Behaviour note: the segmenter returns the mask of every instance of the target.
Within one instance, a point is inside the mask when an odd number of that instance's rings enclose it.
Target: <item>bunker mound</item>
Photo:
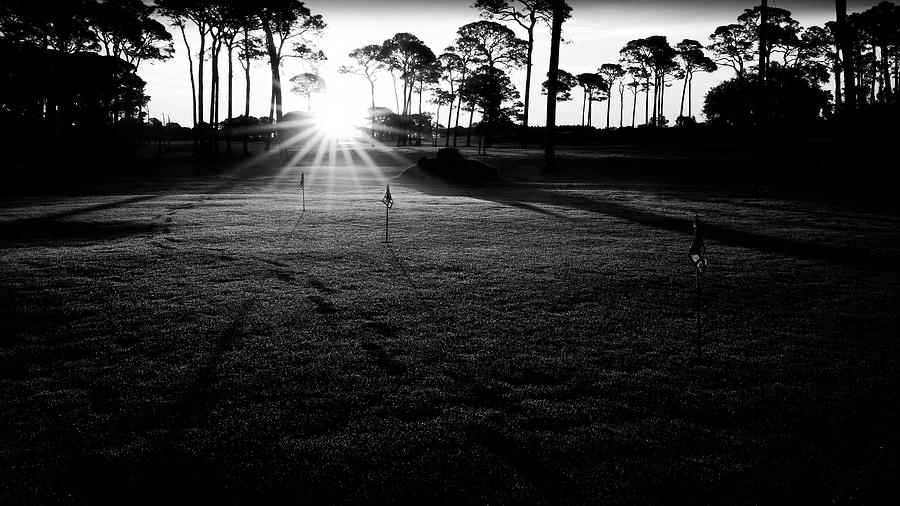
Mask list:
[[[479,161],[465,159],[456,148],[441,148],[435,158],[423,157],[417,161],[416,165],[408,168],[398,176],[398,180],[406,182],[429,182],[438,181],[450,183],[469,183],[496,182],[501,180],[498,170]]]

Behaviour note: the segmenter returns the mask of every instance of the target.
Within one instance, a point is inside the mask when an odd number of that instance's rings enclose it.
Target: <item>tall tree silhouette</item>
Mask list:
[[[584,81],[570,73],[562,69],[558,69],[556,92],[556,98],[557,102],[563,102],[572,100],[572,90],[579,85],[584,85]],[[541,93],[546,96],[548,95],[549,80],[543,82]]]
[[[94,5],[91,17],[91,26],[96,33],[106,54],[122,59],[135,67],[136,73],[141,63],[147,60],[164,60],[172,57],[174,51],[171,35],[160,22],[153,18],[157,7],[145,4],[140,0],[110,0]]]
[[[656,35],[644,39],[644,43],[649,50],[650,54],[650,66],[654,76],[654,93],[653,124],[659,126],[664,126],[665,120],[663,111],[664,107],[665,85],[667,76],[675,72],[680,68],[675,60],[676,53],[675,49],[670,46],[665,36]]]
[[[478,56],[477,40],[461,34],[457,30],[457,36],[453,46],[447,48],[448,51],[452,51],[460,57],[461,69],[459,81],[461,90],[465,85],[468,79],[474,71]],[[458,146],[460,112],[464,102],[464,98],[461,94],[457,103],[456,114],[456,119],[454,125],[454,138],[453,145]],[[467,145],[470,145],[470,135],[472,123],[472,118],[474,114],[474,108],[466,109],[471,111],[469,125],[469,131]]]
[[[411,33],[396,33],[391,39],[385,40],[381,46],[380,60],[390,69],[397,72],[403,82],[401,106],[400,114],[409,115],[409,107],[414,89],[417,73],[426,65],[434,61],[435,57],[433,53],[419,38]]]
[[[229,5],[222,13],[222,41],[226,48],[226,59],[228,67],[227,84],[227,121],[231,124],[234,118],[234,64],[235,50],[240,50],[241,42],[239,37],[243,30],[245,17],[240,8]],[[231,130],[229,128],[226,138],[226,154],[232,154],[232,141]]]
[[[827,21],[818,36],[820,43],[826,46],[823,51],[831,67],[832,74],[833,72],[835,113],[839,115],[843,107],[842,81],[843,71],[843,64],[840,52],[840,47],[837,35],[837,25],[835,21]]]
[[[72,54],[80,52],[94,52],[99,48],[98,39],[93,27],[94,23],[95,5],[94,0],[72,0],[57,3],[51,7],[43,3],[26,0],[5,0],[0,11],[0,30],[6,39],[19,42],[41,49],[50,49],[63,54]]]
[[[551,46],[548,75],[548,91],[545,147],[544,158],[544,171],[554,171],[556,167],[555,145],[556,141],[556,101],[559,72],[560,47],[562,36],[562,26],[566,18],[570,15],[571,9],[564,0],[552,0]]]
[[[693,76],[696,71],[707,72],[714,72],[717,68],[716,63],[704,54],[703,47],[698,40],[684,39],[676,45],[677,54],[684,72],[684,78],[681,101],[679,112],[679,120],[683,122],[685,98],[687,95],[688,107],[688,118],[692,118],[692,84]]]
[[[651,68],[653,55],[646,39],[635,39],[629,41],[620,51],[621,59],[625,64],[629,66],[629,72],[637,79],[643,82],[642,90],[645,94],[645,124],[649,124],[650,120],[649,93],[650,87],[650,80],[652,76]]]
[[[473,50],[473,63],[485,66],[492,70],[499,70],[521,65],[524,60],[526,51],[526,42],[517,38],[512,30],[501,24],[492,21],[482,20],[464,25],[458,29],[457,45],[463,48],[469,48]],[[467,146],[471,141],[471,127],[475,109],[470,109],[469,134],[467,138]]]
[[[435,85],[439,82],[442,70],[439,62],[435,58],[418,69],[414,83],[414,88],[418,98],[418,112],[414,121],[416,136],[416,145],[421,147],[422,133],[422,128],[430,126],[431,122],[423,110],[423,95],[428,88]]]
[[[192,97],[194,128],[194,147],[196,152],[198,144],[197,127],[204,123],[203,109],[204,95],[204,66],[206,47],[206,37],[210,30],[208,6],[200,0],[159,0],[158,5],[161,11],[170,18],[180,31],[187,51],[190,75],[192,86]],[[200,40],[196,79],[196,88],[194,73],[193,57],[186,33],[187,22],[193,23],[197,30]]]
[[[377,74],[385,68],[384,63],[379,58],[381,51],[381,46],[377,44],[370,44],[353,50],[347,55],[355,62],[351,65],[345,66],[340,66],[339,73],[358,75],[364,77],[367,81],[370,87],[371,110],[374,111],[375,107],[375,83],[377,80]],[[370,114],[370,133],[373,138],[375,137],[374,114]]]
[[[836,0],[835,4],[836,8],[836,35],[842,59],[844,74],[844,102],[845,112],[851,116],[856,112],[856,88],[855,55],[854,46],[847,15],[847,4],[846,0]]]
[[[586,120],[588,97],[590,89],[589,78],[594,74],[590,73],[581,73],[576,76],[577,83],[582,89],[582,103],[581,126],[586,126]]]
[[[641,81],[632,73],[630,74],[635,78],[626,85],[633,94],[632,115],[632,121],[631,126],[633,129],[636,125],[637,96],[642,85]]]
[[[627,85],[625,79],[620,79],[618,83],[618,88],[620,108],[620,117],[619,128],[623,128],[624,114],[624,96],[625,90]]]
[[[715,62],[720,65],[729,67],[733,69],[738,79],[743,79],[746,72],[746,64],[752,60],[755,36],[747,31],[747,27],[741,24],[734,23],[717,27],[710,37],[712,43],[707,47],[715,56]]]
[[[550,27],[552,16],[552,0],[476,0],[474,7],[481,9],[486,17],[499,19],[505,21],[512,21],[524,29],[527,35],[526,42],[526,54],[525,58],[526,76],[524,95],[524,104],[522,124],[523,128],[523,147],[527,147],[528,140],[527,135],[529,123],[530,95],[533,62],[534,36],[535,27],[540,21]]]
[[[894,86],[892,82],[892,57],[894,69],[893,73],[896,80],[897,68],[897,54],[900,43],[900,8],[891,2],[884,1],[860,13],[854,15],[857,40],[865,42],[869,47],[866,72],[873,77],[869,78],[871,102],[877,101],[882,104],[894,102]],[[878,87],[878,93],[874,92],[876,83]]]
[[[400,119],[404,124],[409,123],[410,108],[415,86],[421,76],[436,59],[432,50],[413,34],[403,32],[395,34],[391,39],[385,40],[381,46],[381,53],[379,58],[393,73],[397,72],[403,83],[402,104],[397,104],[402,107],[400,114]],[[404,145],[408,142],[408,130],[404,129],[403,133],[397,137],[397,146]]]
[[[493,131],[498,127],[509,122],[509,116],[514,113],[514,109],[504,108],[502,103],[515,101],[519,98],[519,94],[512,84],[507,74],[501,69],[483,65],[468,79],[465,86],[460,92],[465,96],[470,97],[474,107],[480,107],[482,116],[480,128],[484,136],[483,147],[491,147]]]
[[[431,97],[429,102],[437,107],[434,117],[433,128],[435,133],[433,137],[433,146],[436,147],[440,133],[441,123],[440,125],[441,108],[446,105],[450,107],[450,118],[452,118],[452,106],[456,98],[456,92],[452,93],[438,86],[435,86],[429,90]],[[450,127],[446,127],[445,146],[449,146]]]
[[[312,73],[301,73],[290,78],[290,82],[293,84],[291,91],[306,98],[307,104],[307,111],[311,111],[311,96],[315,93],[324,93],[326,89],[325,81],[319,75]]]
[[[320,33],[327,26],[320,15],[314,14],[305,6],[304,2],[297,0],[260,0],[256,9],[256,13],[265,36],[265,45],[268,56],[272,80],[272,98],[270,108],[270,117],[279,122],[283,114],[283,105],[280,67],[284,56],[284,48],[288,42],[296,43],[294,47],[306,48],[306,37]]]
[[[517,38],[512,30],[496,22],[482,20],[462,26],[458,31],[459,38],[475,47],[476,63],[486,65],[492,69],[505,69],[521,65],[525,58],[527,44],[522,40]]]
[[[218,148],[220,89],[220,75],[219,66],[220,56],[227,28],[227,7],[222,4],[209,4],[207,20],[209,24],[210,42],[209,54],[211,66],[209,119],[213,152],[218,152]]]
[[[441,97],[441,101],[447,103],[449,110],[447,120],[447,135],[445,139],[445,147],[449,147],[450,137],[450,130],[453,117],[453,107],[461,80],[465,73],[465,63],[460,55],[455,52],[453,46],[447,48],[448,50],[441,54],[438,58],[441,68],[441,78],[449,85],[449,92],[445,95]],[[442,103],[438,101],[438,106]]]
[[[608,102],[606,121],[606,129],[610,128],[610,115],[611,101],[610,96],[614,85],[627,73],[620,64],[613,64],[607,63],[602,65],[598,70],[598,73],[602,78],[605,84]]]
[[[584,99],[582,115],[582,126],[592,126],[592,106],[593,102],[603,100],[609,89],[604,77],[597,73],[582,73],[575,78],[578,85],[582,87],[584,92]],[[567,78],[565,73],[561,70],[561,74],[558,85],[564,88],[567,86]],[[544,88],[545,92],[548,83],[544,83]]]
[[[250,126],[251,118],[250,111],[251,89],[251,61],[262,58],[267,54],[264,48],[264,44],[261,38],[255,34],[259,27],[259,21],[251,9],[247,8],[237,10],[236,16],[239,23],[242,35],[238,56],[241,66],[244,71],[245,87],[243,123],[245,128]],[[242,136],[242,149],[244,156],[249,154],[248,140],[249,135],[245,132]]]
[[[759,60],[757,75],[759,79],[764,79],[765,73],[771,63],[772,54],[780,54],[785,61],[798,47],[800,25],[792,16],[790,11],[780,8],[768,6],[767,0],[762,0],[760,4],[750,9],[745,9],[743,13],[738,16],[737,20],[744,28],[744,32],[749,39]]]

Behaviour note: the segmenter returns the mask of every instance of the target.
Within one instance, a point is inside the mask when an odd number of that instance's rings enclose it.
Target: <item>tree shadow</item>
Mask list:
[[[152,235],[169,232],[169,226],[165,224],[122,220],[100,221],[45,220],[41,219],[4,223],[0,224],[0,247],[25,242],[42,242],[61,243],[91,241],[107,241],[135,235]]]
[[[462,196],[542,213],[569,220],[573,218],[550,211],[538,206],[555,206],[595,213],[658,229],[680,233],[690,237],[692,233],[692,216],[681,218],[669,216],[635,208],[621,203],[550,191],[537,188],[533,184],[500,183],[489,185],[458,187],[447,184],[407,184],[410,188],[433,196]],[[900,267],[894,257],[865,250],[770,236],[710,223],[703,223],[704,237],[732,246],[762,250],[787,256],[811,258],[825,260],[840,264],[880,269]]]

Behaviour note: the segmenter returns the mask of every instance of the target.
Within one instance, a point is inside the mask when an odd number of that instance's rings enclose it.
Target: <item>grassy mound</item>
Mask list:
[[[468,183],[495,182],[501,180],[498,170],[481,162],[463,158],[458,150],[454,148],[443,148],[438,151],[435,158],[422,157],[415,165],[407,169],[396,178],[401,181],[411,182],[422,181],[440,181],[452,183]]]

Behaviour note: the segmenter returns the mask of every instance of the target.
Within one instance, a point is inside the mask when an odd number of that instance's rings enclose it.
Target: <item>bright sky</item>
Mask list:
[[[457,27],[479,19],[478,11],[470,7],[472,0],[396,0],[384,2],[376,0],[309,0],[305,3],[313,13],[321,14],[328,26],[316,43],[330,59],[318,69],[329,87],[326,96],[313,96],[312,110],[364,111],[370,105],[368,84],[363,77],[338,74],[337,68],[349,63],[348,53],[360,46],[382,42],[400,31],[418,35],[437,55],[455,39]],[[564,24],[564,37],[570,41],[562,46],[560,67],[574,74],[596,70],[602,63],[617,63],[619,51],[629,40],[652,35],[666,35],[672,45],[688,37],[707,45],[709,35],[717,26],[733,22],[743,9],[753,6],[753,1],[728,0],[693,1],[685,0],[570,0],[574,16]],[[165,114],[183,125],[191,125],[191,102],[187,60],[180,34],[170,27],[175,39],[176,57],[166,62],[143,64],[139,73],[147,82],[151,114],[156,117]],[[549,58],[549,30],[542,26],[536,33],[530,119],[530,125],[545,124],[546,97],[540,94],[540,86],[546,75]],[[769,5],[790,10],[802,26],[820,25],[834,18],[834,2],[829,0],[770,0]],[[255,63],[251,77],[251,115],[267,116],[271,80],[266,61]],[[290,93],[289,77],[308,70],[301,62],[289,58],[282,68],[285,111],[306,110],[305,99]],[[696,74],[692,93],[694,114],[700,118],[704,96],[711,86],[732,76],[729,68],[712,74]],[[559,105],[557,124],[581,124],[580,88],[575,91],[576,99]],[[390,75],[385,72],[376,83],[376,105],[396,109]],[[665,115],[671,122],[678,116],[681,88],[679,83],[667,89]],[[243,69],[235,61],[234,98],[235,115],[242,114],[244,106]],[[860,11],[877,4],[879,0],[848,0],[850,12]],[[606,102],[594,108],[593,125],[606,126]],[[524,69],[511,72],[513,82],[524,96]],[[615,92],[612,101],[611,125],[618,126],[619,99]],[[223,60],[221,118],[225,116],[226,68]],[[625,93],[625,125],[630,124],[631,106],[630,92]],[[644,115],[641,96],[638,102],[638,125]],[[517,26],[511,26],[521,38],[526,34]],[[425,104],[424,110],[434,112],[435,105]],[[441,112],[442,124],[447,116],[445,107]],[[194,40],[191,47],[195,52],[199,44]],[[207,64],[207,101],[209,68]]]

